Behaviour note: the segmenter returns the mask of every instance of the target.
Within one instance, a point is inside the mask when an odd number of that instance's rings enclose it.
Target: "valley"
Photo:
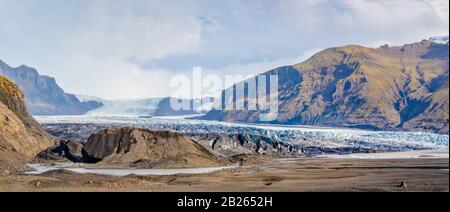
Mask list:
[[[157,118],[122,117],[106,116],[61,116],[55,117],[41,116],[36,118],[48,132],[56,136],[67,139],[76,139],[84,141],[93,133],[106,128],[119,128],[125,126],[143,128],[160,131],[173,131],[183,133],[194,138],[196,140],[203,140],[201,139],[213,140],[218,137],[225,136],[229,138],[227,142],[233,142],[240,143],[239,139],[232,137],[240,135],[246,135],[257,136],[250,139],[254,142],[261,140],[258,136],[262,136],[267,138],[265,143],[271,144],[278,142],[289,150],[289,146],[293,147],[292,153],[302,155],[312,155],[329,153],[342,154],[372,151],[399,151],[422,150],[430,149],[433,150],[448,150],[448,146],[449,136],[431,133],[411,132],[379,131],[373,131],[343,128],[332,128],[308,126],[289,126],[254,124],[239,124],[215,121],[209,121],[178,118],[172,117],[171,119]]]
[[[445,43],[433,38],[401,46],[370,48],[352,45],[323,50],[304,62],[271,70],[260,76],[277,75],[280,80],[278,93],[280,99],[276,121],[263,122],[256,117],[264,111],[244,110],[172,110],[170,100],[182,100],[169,97],[132,100],[112,100],[66,93],[53,78],[39,74],[36,69],[26,66],[12,67],[0,60],[0,191],[448,191],[448,152],[449,146],[448,123],[448,37]],[[244,96],[243,100],[236,97],[224,101],[233,103],[255,101]],[[224,91],[228,91],[249,82],[244,81]],[[191,105],[200,100],[187,100]]]

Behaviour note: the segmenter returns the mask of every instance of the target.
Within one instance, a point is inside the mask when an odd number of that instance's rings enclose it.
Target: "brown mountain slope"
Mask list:
[[[328,49],[319,53],[302,63],[273,70],[264,74],[279,74],[279,113],[275,123],[351,127],[390,130],[409,130],[448,133],[448,91],[448,73],[449,67],[448,50],[448,44],[438,44],[428,40],[399,47],[367,48],[355,45]],[[206,119],[216,119],[235,122],[258,122],[260,111],[212,111],[206,115]]]
[[[39,152],[53,144],[52,138],[43,131],[38,124],[28,113],[25,104],[23,100],[24,96],[21,90],[13,83],[7,79],[0,76],[0,175],[14,172],[23,167],[25,161],[29,160]]]

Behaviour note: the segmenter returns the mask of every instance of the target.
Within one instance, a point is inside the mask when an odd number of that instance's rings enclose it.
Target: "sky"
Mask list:
[[[55,77],[58,83],[66,92],[100,97],[110,99],[132,99],[170,96],[176,88],[168,86],[172,76],[180,74],[191,75],[193,66],[202,67],[204,74],[216,74],[220,76],[227,74],[255,75],[280,66],[300,63],[322,49],[350,44],[376,47],[384,44],[397,45],[419,41],[432,36],[449,35],[449,4],[447,0],[73,0],[69,1],[53,0],[0,0],[0,59],[13,66],[25,64],[35,68],[42,74]]]

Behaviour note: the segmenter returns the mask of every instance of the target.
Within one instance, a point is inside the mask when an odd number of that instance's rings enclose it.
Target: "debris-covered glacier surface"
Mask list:
[[[361,148],[385,151],[397,151],[420,150],[448,150],[449,140],[449,136],[431,133],[413,132],[404,132],[374,131],[338,128],[329,128],[305,126],[260,125],[254,124],[240,124],[212,121],[182,119],[178,119],[171,117],[170,119],[160,118],[118,117],[110,116],[37,116],[36,119],[41,123],[45,125],[59,125],[76,124],[81,125],[85,124],[96,125],[104,127],[121,127],[125,126],[145,128],[155,130],[165,130],[181,132],[191,135],[206,133],[229,134],[236,134],[240,133],[269,136],[280,141],[300,147],[313,147],[336,148],[344,147],[355,148]]]

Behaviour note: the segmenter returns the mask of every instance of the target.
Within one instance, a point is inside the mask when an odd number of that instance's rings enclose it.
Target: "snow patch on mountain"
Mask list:
[[[443,44],[447,44],[448,46],[449,42],[449,37],[448,35],[446,36],[435,36],[430,38],[430,41],[434,42],[432,43]]]

